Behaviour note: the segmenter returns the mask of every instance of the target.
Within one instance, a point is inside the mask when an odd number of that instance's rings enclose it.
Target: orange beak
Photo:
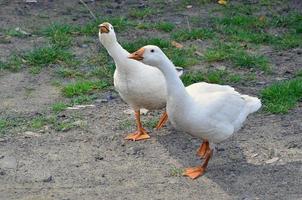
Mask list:
[[[109,33],[109,27],[105,26],[107,25],[102,24],[100,25],[99,26],[99,31],[102,33]]]
[[[128,56],[128,58],[140,61],[144,59],[143,55],[145,50],[144,48],[140,48],[140,49],[134,52]]]

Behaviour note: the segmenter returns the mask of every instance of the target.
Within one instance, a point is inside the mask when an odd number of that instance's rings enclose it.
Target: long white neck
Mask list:
[[[103,45],[104,45],[110,55],[115,61],[119,61],[123,59],[129,55],[129,51],[128,53],[116,40],[114,41],[109,44],[104,43]]]
[[[187,92],[185,87],[182,82],[178,76],[173,63],[164,55],[164,56],[162,59],[161,65],[158,67],[162,72],[165,77],[168,96],[169,97],[171,97],[175,99],[182,98],[189,98],[189,94]]]

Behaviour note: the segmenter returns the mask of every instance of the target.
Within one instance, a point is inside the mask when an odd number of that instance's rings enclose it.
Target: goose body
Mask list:
[[[186,88],[173,70],[174,65],[157,46],[149,45],[142,48],[129,56],[131,58],[140,60],[159,69],[165,77],[167,90],[167,104],[166,108],[170,121],[175,128],[186,132],[195,137],[201,138],[204,141],[198,151],[198,155],[206,160],[200,166],[187,169],[185,175],[194,179],[203,174],[212,155],[213,151],[210,147],[209,143],[218,143],[228,138],[235,132],[240,129],[249,114],[255,112],[261,107],[261,103],[259,99],[255,97],[251,97],[247,95],[242,95],[234,90],[232,87],[205,83],[204,82],[192,84]]]
[[[161,73],[159,69],[149,66],[141,62],[128,58],[129,54],[118,42],[112,25],[108,23],[104,23],[100,25],[99,40],[113,59],[115,63],[116,69],[114,73],[114,86],[123,100],[135,111],[138,130],[134,133],[130,134],[126,139],[135,140],[146,139],[150,137],[142,127],[140,121],[140,109],[143,108],[150,110],[161,109],[166,106],[166,101],[167,93],[165,81],[163,74]],[[167,117],[164,115],[158,124],[163,124]]]

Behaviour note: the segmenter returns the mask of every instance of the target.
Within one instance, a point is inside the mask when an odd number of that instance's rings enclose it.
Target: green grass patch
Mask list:
[[[148,17],[152,15],[157,13],[158,12],[154,9],[149,7],[145,8],[139,9],[130,9],[129,14],[128,12],[129,17],[135,18],[138,19]]]
[[[28,53],[23,56],[23,58],[30,67],[34,67],[32,72],[37,73],[43,68],[41,67],[47,66],[51,64],[56,64],[61,63],[59,64],[65,63],[63,64],[69,63],[72,59],[73,58],[72,54],[68,51],[63,50],[63,49],[52,46],[50,47],[44,47],[35,49]]]
[[[21,30],[13,29],[8,29],[10,30],[6,30],[5,33],[7,35],[13,37],[24,38],[29,37],[29,34],[28,34]]]
[[[295,107],[302,98],[302,77],[297,78],[285,81],[278,82],[271,85],[267,87],[261,91],[261,98],[263,102],[266,111],[277,114],[280,113],[286,113],[291,109]]]
[[[52,111],[56,113],[58,113],[66,109],[68,106],[67,104],[60,102],[53,104],[52,107]]]
[[[80,71],[76,69],[63,67],[59,67],[55,72],[57,76],[61,77],[62,78],[82,78],[86,75]]]
[[[18,72],[21,68],[23,63],[22,58],[16,55],[11,56],[8,60],[9,61],[3,62],[5,61],[0,61],[0,71],[3,70],[7,70],[13,72]]]
[[[200,71],[196,72],[192,72],[186,73],[185,74],[181,76],[181,78],[185,86],[191,85],[191,84],[199,82],[205,82],[219,84],[224,84],[237,83],[241,81],[242,79],[243,78],[239,75],[230,73],[225,70],[209,70],[211,71],[204,72]]]
[[[203,58],[205,61],[209,62],[218,61],[222,61],[226,60],[231,62],[234,66],[242,68],[256,68],[260,69],[264,71],[268,71],[270,70],[269,66],[269,62],[267,58],[265,56],[247,53],[243,48],[238,45],[234,43],[230,44],[224,43],[219,43],[213,48],[208,48],[205,52]]]
[[[156,24],[155,23],[155,28],[162,31],[167,32],[171,32],[175,27],[176,26],[172,23],[168,22],[160,22]]]
[[[68,24],[53,23],[48,27],[41,31],[45,34],[43,35],[45,35],[49,37],[53,45],[63,48],[71,46],[72,42],[72,38],[71,34],[75,32],[76,32],[76,27]]]
[[[78,82],[68,84],[63,87],[62,91],[64,95],[65,96],[70,98],[75,96],[79,96],[92,93],[93,91],[102,89],[106,88],[109,84],[105,81],[76,81]]]
[[[184,30],[180,30],[173,33],[171,37],[175,40],[180,41],[192,40],[201,39],[209,39],[214,37],[215,35],[215,34],[212,30],[203,28],[194,28],[190,31],[186,29]]]

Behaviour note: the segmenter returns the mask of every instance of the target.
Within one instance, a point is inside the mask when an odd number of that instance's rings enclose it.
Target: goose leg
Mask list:
[[[209,148],[210,149],[206,152],[205,156],[205,159],[203,163],[202,162],[201,166],[193,167],[189,168],[188,167],[185,171],[183,175],[185,176],[189,176],[191,179],[195,179],[199,177],[200,176],[202,176],[205,172],[209,161],[212,156],[213,152],[213,150]]]
[[[137,127],[137,131],[135,131],[135,132],[128,135],[125,139],[128,140],[138,141],[139,140],[149,139],[150,137],[147,132],[142,126],[140,119],[140,111],[135,111],[135,115]]]
[[[203,140],[203,142],[197,152],[197,155],[201,158],[205,158],[205,156],[207,152],[209,149],[209,144],[208,140]]]
[[[157,125],[156,126],[156,130],[158,130],[163,127],[163,125],[167,122],[168,118],[167,112],[164,112],[161,117]]]

